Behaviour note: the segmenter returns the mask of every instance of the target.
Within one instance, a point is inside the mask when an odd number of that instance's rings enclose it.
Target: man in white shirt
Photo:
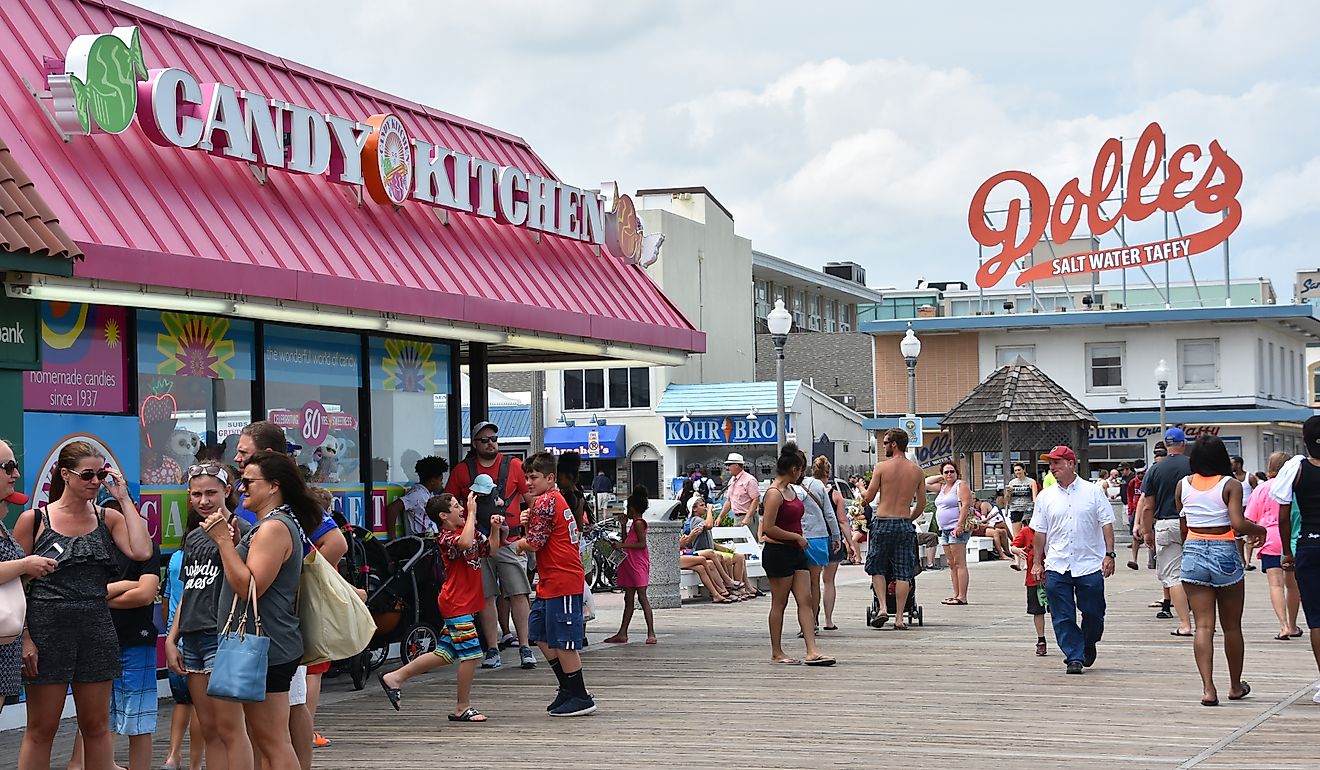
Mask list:
[[[1076,477],[1076,454],[1067,446],[1057,446],[1040,459],[1048,462],[1056,483],[1038,494],[1031,522],[1035,535],[1032,571],[1038,580],[1044,579],[1057,646],[1064,653],[1068,674],[1080,674],[1095,661],[1097,644],[1102,637],[1105,611],[1104,578],[1113,576],[1115,561],[1112,508],[1103,490],[1097,485]],[[1080,628],[1077,622],[1078,610],[1082,618]]]

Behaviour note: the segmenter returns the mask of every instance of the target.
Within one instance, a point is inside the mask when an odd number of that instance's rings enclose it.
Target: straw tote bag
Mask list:
[[[298,607],[304,651],[301,663],[310,664],[353,658],[367,648],[377,628],[368,608],[351,586],[316,549],[312,548],[304,560],[300,577]]]
[[[270,639],[263,635],[257,600],[255,581],[249,579],[248,600],[239,616],[235,618],[239,596],[235,594],[227,621],[220,635],[219,642],[207,689],[207,696],[241,702],[261,702],[265,701]],[[247,633],[247,619],[249,607],[254,615],[255,633]]]

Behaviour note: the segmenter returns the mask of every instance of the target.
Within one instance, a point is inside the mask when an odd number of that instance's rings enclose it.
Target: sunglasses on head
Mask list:
[[[90,481],[94,478],[101,480],[106,479],[109,475],[109,470],[105,469],[87,469],[80,471],[75,471],[68,469],[64,469],[69,473],[84,481]]]
[[[19,464],[14,460],[10,460],[0,465],[0,469],[6,473],[11,475],[19,470]]]
[[[206,464],[197,464],[189,467],[186,474],[186,479],[189,481],[199,476],[211,476],[216,478],[225,484],[228,484],[228,473],[224,467],[220,465],[212,463]]]

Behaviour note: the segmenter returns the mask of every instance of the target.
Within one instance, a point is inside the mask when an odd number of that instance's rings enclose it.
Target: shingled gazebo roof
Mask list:
[[[1094,414],[1038,368],[1019,357],[1013,363],[998,369],[947,413],[939,424],[949,429],[954,450],[960,452],[996,452],[1008,446],[1015,450],[1047,449],[1058,444],[1066,444],[1082,451],[1082,443],[1090,427],[1098,424]]]

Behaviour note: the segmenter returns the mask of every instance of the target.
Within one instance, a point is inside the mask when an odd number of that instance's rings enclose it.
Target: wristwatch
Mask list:
[[[1105,556],[1112,559],[1116,558],[1116,552],[1109,551],[1111,552],[1105,552]]]

